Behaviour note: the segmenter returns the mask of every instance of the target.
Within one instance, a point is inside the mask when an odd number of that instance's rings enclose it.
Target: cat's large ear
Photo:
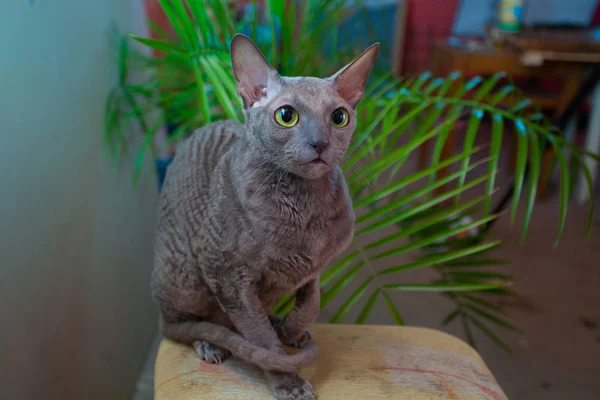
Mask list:
[[[233,38],[231,44],[231,57],[234,75],[236,82],[238,94],[241,96],[245,109],[253,106],[256,102],[270,94],[268,91],[276,88],[269,87],[269,80],[273,84],[279,75],[270,65],[255,44],[246,36],[242,34],[236,34]]]
[[[354,61],[347,65],[331,77],[334,81],[337,87],[338,92],[343,99],[354,108],[362,98],[364,94],[365,86],[379,50],[379,43],[375,43],[367,49],[357,58]]]

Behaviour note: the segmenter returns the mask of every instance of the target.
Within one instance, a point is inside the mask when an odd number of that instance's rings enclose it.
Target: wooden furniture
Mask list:
[[[319,400],[355,400],[399,399],[422,400],[428,399],[499,400],[507,398],[480,357],[470,346],[450,335],[429,329],[412,327],[378,326],[324,325],[316,324],[311,331],[320,346],[320,354],[314,366],[301,370],[300,374],[311,382],[317,393]],[[156,362],[155,379],[155,400],[262,399],[273,399],[262,372],[257,368],[235,359],[229,359],[222,365],[207,364],[199,359],[192,347],[165,340],[160,346]]]
[[[554,30],[524,31],[518,35],[508,35],[504,39],[508,46],[521,54],[521,62],[540,65],[546,64],[551,65],[555,63],[564,63],[579,67],[593,64],[600,65],[600,30],[580,30],[576,31]],[[600,154],[600,85],[596,83],[596,87],[591,97],[591,109],[586,138],[585,149],[589,152]],[[586,184],[584,175],[580,172],[577,191],[577,200],[582,203],[588,200],[589,190]],[[597,163],[589,157],[585,161],[594,181],[597,174]],[[552,153],[545,155],[544,164],[549,165]]]
[[[392,58],[392,72],[397,76],[401,76],[403,71],[406,30],[406,26],[408,10],[408,0],[396,0],[396,18],[394,28],[394,35],[391,58]]]
[[[561,77],[564,81],[562,90],[558,93],[549,92],[539,88],[530,89],[525,91],[525,96],[529,98],[543,109],[548,110],[554,115],[559,115],[564,111],[576,92],[582,79],[583,67],[582,63],[574,63],[569,61],[535,62],[534,66],[523,61],[523,54],[510,48],[502,49],[493,47],[474,49],[453,46],[447,43],[438,43],[434,48],[432,71],[438,76],[444,76],[453,71],[460,71],[463,76],[490,76],[500,71],[506,72],[509,76],[531,78]],[[456,141],[456,133],[453,129],[442,152],[442,159],[448,158],[453,154]],[[427,162],[428,146],[427,144],[420,149],[419,166],[424,167]],[[506,96],[500,105],[508,106],[515,105],[519,99],[515,96]],[[547,194],[547,181],[540,181],[538,192],[543,199]],[[450,168],[444,168],[438,172],[438,177],[442,178],[448,175]],[[550,167],[551,156],[544,159],[543,171]],[[513,166],[515,162],[514,157],[515,151],[512,151],[509,166]],[[440,191],[448,189],[444,186]]]
[[[598,39],[596,31],[592,30],[535,29],[537,30],[526,30],[517,34],[503,34],[498,31],[491,33],[496,41],[501,41],[520,54],[523,64],[530,65],[536,61],[538,65],[542,65],[546,62],[550,61],[574,63],[600,63],[600,42]]]
[[[438,43],[434,49],[433,71],[442,77],[451,71],[459,70],[466,76],[488,76],[499,71],[503,71],[514,77],[539,78],[548,77],[559,77],[564,83],[561,93],[550,93],[534,89],[525,92],[525,96],[530,98],[541,107],[552,112],[555,117],[563,113],[579,88],[585,67],[593,63],[600,63],[600,41],[596,39],[598,35],[595,31],[583,30],[579,31],[547,30],[524,31],[517,34],[504,34],[490,29],[490,37],[500,46],[480,49],[469,49],[465,47],[458,47],[445,43]],[[592,152],[600,152],[600,88],[592,97],[592,109],[585,150]],[[451,132],[441,158],[448,158],[454,151],[455,133]],[[581,203],[587,199],[587,188],[581,176],[579,180],[578,198]],[[551,151],[544,154],[542,176],[547,176],[545,172],[550,166],[553,155]],[[428,149],[427,145],[420,150],[419,162],[420,166],[425,166]],[[544,198],[548,191],[547,180],[541,180],[538,192]],[[596,171],[594,159],[587,158],[586,162],[595,177]],[[515,104],[516,98],[505,98],[505,105]],[[448,175],[448,167],[437,174],[441,177]],[[514,151],[509,165],[514,165]]]
[[[453,71],[460,71],[463,76],[490,76],[500,71],[506,72],[509,76],[531,78],[553,78],[560,77],[566,81],[562,93],[555,93],[536,88],[527,90],[525,94],[543,109],[549,109],[558,114],[564,110],[577,89],[580,82],[582,69],[580,65],[576,65],[566,62],[547,63],[537,66],[526,65],[521,60],[520,54],[511,51],[494,48],[486,48],[475,50],[452,46],[446,43],[438,43],[434,48],[432,71],[439,76],[444,76]],[[509,96],[503,100],[502,105],[514,105],[517,98]]]

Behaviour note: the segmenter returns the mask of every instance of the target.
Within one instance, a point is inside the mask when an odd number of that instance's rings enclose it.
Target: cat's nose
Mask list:
[[[318,155],[321,155],[327,148],[329,144],[330,143],[326,140],[321,139],[309,142],[309,145],[315,150]]]

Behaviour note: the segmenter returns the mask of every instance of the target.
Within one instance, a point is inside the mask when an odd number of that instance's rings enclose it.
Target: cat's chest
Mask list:
[[[270,214],[258,228],[260,232],[257,236],[262,238],[262,251],[265,268],[275,275],[281,284],[290,288],[299,286],[305,281],[317,275],[330,259],[341,253],[352,238],[353,216],[350,202],[344,195],[330,202],[312,201],[305,199],[280,199],[269,212]]]

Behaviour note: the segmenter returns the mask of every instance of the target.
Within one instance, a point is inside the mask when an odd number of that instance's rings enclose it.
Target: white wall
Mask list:
[[[108,39],[110,24],[115,21],[125,33],[131,31],[136,10],[128,0],[12,0],[3,2],[0,14],[0,399],[127,399],[133,389],[137,373],[155,329],[156,316],[149,294],[156,188],[153,182],[146,182],[144,187],[133,189],[128,168],[117,172],[103,154],[103,106],[108,89],[115,82],[116,72]]]

